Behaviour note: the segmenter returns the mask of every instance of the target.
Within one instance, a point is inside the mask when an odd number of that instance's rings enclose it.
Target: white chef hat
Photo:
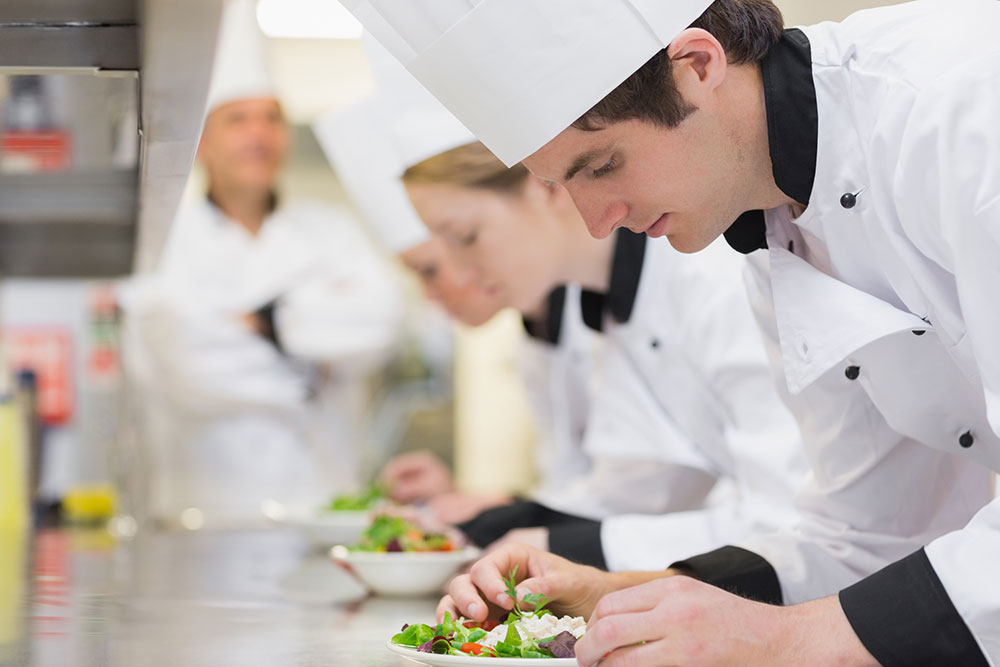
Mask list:
[[[315,122],[313,128],[321,146],[336,170],[349,195],[390,252],[399,253],[419,245],[431,237],[412,206],[399,176],[402,170],[399,158],[386,134],[386,120],[383,114],[384,103],[374,93],[347,108],[324,116]]]
[[[389,135],[400,158],[401,171],[426,159],[454,148],[476,141],[476,137],[428,91],[382,46],[366,32],[362,39],[388,122],[387,127]]]
[[[713,0],[360,0],[339,0],[403,65],[509,167],[517,163],[555,137],[663,48],[704,12]]]
[[[259,26],[256,15],[256,0],[227,0],[222,18],[207,106],[208,112],[222,105],[234,101],[267,97],[277,97],[277,89],[273,80],[268,54],[268,43]]]

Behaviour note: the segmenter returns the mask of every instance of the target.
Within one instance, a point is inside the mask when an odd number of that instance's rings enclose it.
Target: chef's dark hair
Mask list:
[[[573,127],[583,130],[596,130],[611,123],[634,119],[647,120],[664,127],[675,127],[696,109],[684,101],[675,86],[671,72],[672,65],[666,49],[662,49],[633,74],[573,123]],[[780,38],[783,30],[783,19],[780,11],[771,0],[716,0],[690,27],[704,29],[718,39],[724,49],[729,63],[739,65],[759,62]]]

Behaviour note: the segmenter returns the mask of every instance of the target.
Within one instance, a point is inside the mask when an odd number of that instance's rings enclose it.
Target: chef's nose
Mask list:
[[[628,216],[629,206],[623,201],[608,195],[596,192],[584,192],[580,188],[570,189],[571,195],[591,235],[595,238],[601,239],[610,235],[615,228],[623,226]]]
[[[481,280],[481,272],[478,266],[470,256],[470,252],[449,248],[446,252],[447,260],[450,265],[452,277],[455,283],[461,286],[465,286]]]

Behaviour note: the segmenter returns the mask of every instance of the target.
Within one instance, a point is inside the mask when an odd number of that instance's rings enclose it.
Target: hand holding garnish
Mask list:
[[[456,619],[447,611],[437,626],[418,625],[405,627],[391,639],[392,643],[407,646],[420,652],[456,655],[472,655],[484,657],[543,658],[574,658],[574,645],[586,627],[582,617],[557,618],[544,608],[547,601],[544,595],[531,593],[518,596],[515,567],[505,578],[506,592],[511,601],[512,609],[504,623],[467,621],[461,618]]]
[[[526,595],[538,594],[546,597],[548,606],[556,613],[587,617],[603,595],[628,585],[631,580],[626,573],[607,573],[592,567],[577,564],[555,555],[521,544],[511,544],[490,553],[474,563],[469,572],[452,580],[446,596],[439,603],[437,611],[438,618],[442,618],[446,612],[480,621],[490,617],[502,617],[515,606],[508,592],[508,573],[514,572],[516,594],[520,600]],[[639,579],[645,580],[642,575],[649,577],[663,576],[663,573],[639,573]]]

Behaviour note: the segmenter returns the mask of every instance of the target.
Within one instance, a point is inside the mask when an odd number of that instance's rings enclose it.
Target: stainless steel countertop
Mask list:
[[[311,551],[297,533],[279,529],[244,531],[153,532],[117,545],[106,533],[62,530],[38,534],[20,560],[9,541],[0,547],[7,552],[0,560],[7,572],[0,581],[0,665],[68,667],[292,666],[397,667],[413,664],[389,654],[383,643],[405,623],[432,620],[436,598],[398,599],[368,597],[362,586],[334,565],[320,552]]]

